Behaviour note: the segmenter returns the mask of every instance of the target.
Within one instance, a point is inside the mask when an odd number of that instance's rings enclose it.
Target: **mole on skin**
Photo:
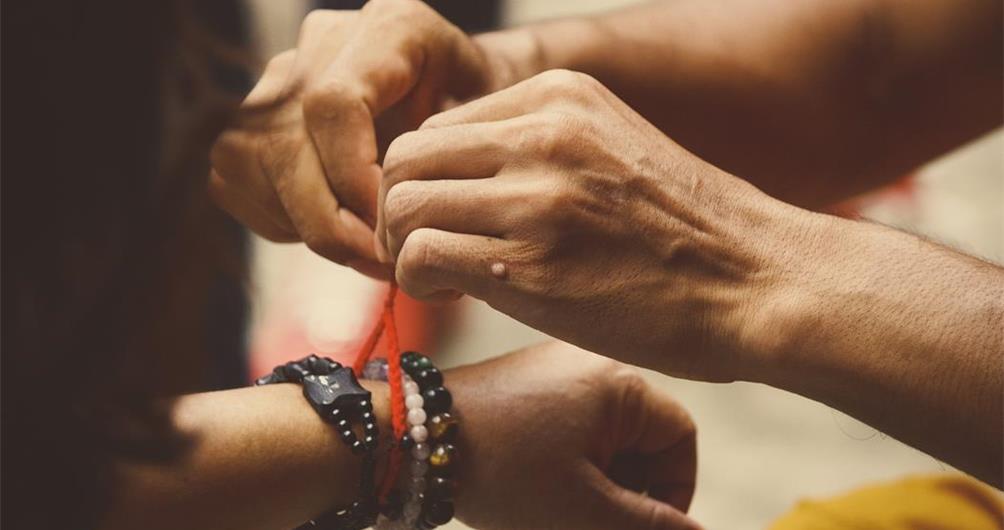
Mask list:
[[[505,264],[500,262],[496,262],[491,265],[490,269],[492,275],[496,278],[500,279],[504,279],[507,273],[507,269]]]

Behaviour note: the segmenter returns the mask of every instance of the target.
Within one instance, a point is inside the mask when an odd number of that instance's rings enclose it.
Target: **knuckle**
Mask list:
[[[536,80],[546,88],[561,89],[571,86],[576,82],[578,73],[574,71],[566,69],[552,69],[544,72],[536,76]]]
[[[554,93],[564,96],[578,92],[594,90],[601,85],[596,79],[589,75],[581,72],[565,69],[556,69],[546,71],[539,75],[538,79],[543,85],[543,87]]]
[[[413,286],[422,281],[435,266],[435,243],[432,231],[428,229],[418,229],[409,234],[404,243],[397,259],[397,279],[403,286]]]
[[[567,139],[567,121],[561,113],[553,112],[539,113],[538,120],[529,127],[528,134],[523,134],[521,149],[536,153],[545,160],[553,159],[560,154]]]
[[[571,83],[576,87],[584,91],[595,92],[599,92],[606,89],[596,78],[589,74],[582,72],[574,72],[574,81]]]
[[[419,139],[419,135],[417,131],[409,131],[398,136],[392,141],[385,152],[383,168],[385,176],[393,183],[398,181],[397,175],[401,173],[403,169],[408,168],[408,160],[412,158],[412,154],[416,152],[416,148]]]
[[[359,115],[368,114],[368,108],[360,91],[339,79],[328,79],[322,82],[310,85],[304,90],[302,111],[305,121],[309,124],[315,124],[343,118],[349,115]]]
[[[603,93],[606,89],[597,79],[585,73],[569,70],[560,69],[547,71],[539,75],[540,88],[556,103],[567,107],[591,107],[597,96]]]
[[[290,49],[279,53],[268,60],[263,71],[262,77],[267,76],[277,71],[284,71],[289,63],[295,59],[296,53],[296,49]]]
[[[561,182],[556,182],[549,186],[543,192],[538,195],[537,203],[535,207],[540,209],[542,214],[552,219],[561,219],[565,217],[569,208],[569,198],[570,194],[569,185]]]
[[[394,20],[413,24],[417,21],[427,20],[430,15],[435,15],[435,11],[423,2],[418,0],[372,0],[363,7],[364,11],[368,7],[371,12],[375,12],[383,17]]]
[[[440,113],[434,114],[425,119],[418,128],[418,130],[439,128],[449,123],[449,113],[442,112]]]
[[[637,369],[617,362],[610,359],[605,359],[604,365],[600,367],[601,371],[610,374],[610,378],[614,385],[622,389],[627,392],[642,394],[649,390],[649,384]]]
[[[300,26],[300,37],[305,38],[325,30],[337,19],[337,14],[334,10],[317,9],[309,11],[303,19]]]
[[[409,182],[403,182],[394,186],[388,190],[384,203],[386,228],[390,234],[399,237],[408,235],[403,232],[414,218],[421,198],[410,189]]]

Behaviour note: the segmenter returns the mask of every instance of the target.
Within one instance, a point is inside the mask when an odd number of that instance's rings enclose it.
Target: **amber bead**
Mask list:
[[[446,442],[455,439],[459,426],[459,421],[448,412],[444,412],[431,417],[426,426],[430,436],[437,441]]]
[[[452,466],[456,458],[456,448],[451,444],[446,443],[437,445],[430,455],[429,458],[429,462],[432,469],[450,469]]]

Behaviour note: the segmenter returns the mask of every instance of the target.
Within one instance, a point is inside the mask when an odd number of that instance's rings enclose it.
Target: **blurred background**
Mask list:
[[[648,373],[653,384],[677,397],[692,413],[699,427],[699,476],[692,514],[710,529],[761,529],[801,499],[825,497],[865,484],[914,474],[949,471],[948,466],[828,407],[794,395],[760,385],[694,383]],[[313,255],[301,245],[276,245],[257,239],[252,243],[252,320],[249,336],[251,374],[266,372],[271,366],[309,350],[344,356],[355,349],[368,330],[385,287]],[[920,234],[997,263],[1004,262],[1004,135],[998,131],[920,169],[893,186],[840,209]],[[406,347],[421,348],[435,355],[444,366],[463,364],[500,354],[546,338],[476,301],[465,300],[448,308],[434,311],[406,302],[401,316]],[[462,27],[475,31],[565,15],[605,10],[629,3],[622,0],[477,1],[430,2]],[[302,0],[290,1],[248,0],[260,53],[266,57],[293,46],[302,14],[319,4]],[[324,7],[353,8],[359,3],[327,1]],[[455,522],[445,528],[453,530],[467,528]]]

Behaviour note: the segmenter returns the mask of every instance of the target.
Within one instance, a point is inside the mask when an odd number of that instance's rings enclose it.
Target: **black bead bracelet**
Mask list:
[[[452,395],[443,385],[444,381],[442,373],[434,366],[430,358],[417,352],[407,352],[402,355],[401,361],[403,370],[418,386],[427,418],[425,424],[428,437],[427,443],[431,449],[428,458],[428,467],[425,479],[425,488],[421,496],[421,511],[415,527],[419,530],[430,530],[449,522],[454,516],[453,494],[455,487],[453,476],[456,465],[456,448],[453,444],[460,423],[450,413],[453,404]]]
[[[443,376],[428,357],[415,352],[404,352],[400,361],[404,372],[403,385],[410,429],[398,442],[398,447],[411,453],[410,489],[403,492],[395,492],[387,505],[382,508],[383,517],[378,523],[377,530],[430,530],[451,520],[455,511],[452,501],[455,486],[453,478],[456,461],[456,449],[454,443],[460,423],[449,412],[452,406],[452,396],[443,386]],[[363,372],[364,378],[387,381],[388,369],[386,359],[377,359],[368,363]]]
[[[377,521],[378,508],[375,479],[376,453],[379,443],[379,430],[373,411],[370,392],[361,386],[351,370],[332,360],[312,354],[305,358],[276,367],[272,373],[256,380],[254,385],[262,385],[288,382],[302,384],[304,396],[323,421],[332,425],[338,430],[339,438],[356,455],[362,457],[362,470],[360,482],[360,498],[348,507],[334,508],[298,527],[297,530],[313,529],[334,530],[359,530],[373,526]],[[361,424],[362,439],[356,432],[353,426],[354,422]]]

